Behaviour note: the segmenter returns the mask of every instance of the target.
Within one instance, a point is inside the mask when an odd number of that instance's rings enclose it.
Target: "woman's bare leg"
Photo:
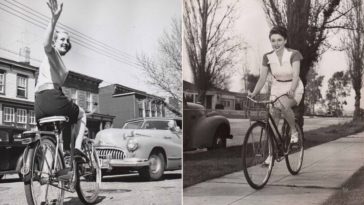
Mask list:
[[[73,133],[72,133],[75,137],[76,135],[75,144],[75,148],[81,150],[82,142],[82,141],[84,134],[86,126],[86,122],[87,120],[85,112],[81,107],[79,107],[79,111],[78,120],[76,124],[74,126]]]
[[[297,130],[295,126],[295,116],[293,111],[292,108],[294,106],[297,104],[295,100],[291,98],[286,97],[288,96],[284,96],[279,99],[279,103],[281,107],[280,108],[284,117],[287,121],[291,129],[291,134],[297,133]]]

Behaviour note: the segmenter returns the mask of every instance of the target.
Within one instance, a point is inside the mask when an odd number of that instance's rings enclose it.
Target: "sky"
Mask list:
[[[181,18],[181,0],[175,0],[77,0],[60,0],[64,3],[63,11],[59,20],[58,29],[69,31],[71,35],[72,50],[64,57],[65,65],[71,70],[104,80],[101,86],[117,83],[154,94],[164,95],[162,92],[146,84],[147,77],[137,65],[136,55],[143,53],[150,56],[158,56],[158,40],[169,27],[173,18]],[[31,51],[31,64],[38,67],[44,55],[42,46],[45,28],[51,15],[45,0],[0,0],[0,9],[0,56],[14,60],[18,60],[19,49],[25,46],[29,47]]]
[[[240,0],[237,8],[239,15],[234,26],[231,30],[232,34],[239,36],[241,41],[245,41],[247,43],[246,55],[243,51],[241,53],[243,60],[245,55],[247,56],[247,60],[251,73],[258,74],[261,67],[261,65],[263,54],[272,50],[268,37],[270,26],[267,20],[260,1],[254,0]],[[324,75],[323,85],[321,93],[324,97],[327,89],[327,82],[334,72],[340,71],[348,69],[346,56],[345,52],[331,51],[326,51],[317,64],[316,69],[319,75]],[[238,70],[230,80],[230,91],[241,92],[243,88],[243,82],[241,81],[242,75],[242,67],[244,63],[241,61],[234,70]],[[183,79],[193,83],[193,81],[191,70],[188,64],[188,59],[184,58],[183,61]],[[351,95],[347,100],[349,104],[343,108],[347,111],[351,111],[354,110],[354,93],[352,90]],[[338,45],[338,36],[332,36],[331,41],[333,44]],[[187,52],[184,50],[184,54]]]

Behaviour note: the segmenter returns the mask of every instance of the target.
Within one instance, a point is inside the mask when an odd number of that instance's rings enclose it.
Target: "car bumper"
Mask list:
[[[124,159],[100,159],[100,164],[102,169],[111,169],[114,167],[129,167],[131,168],[136,167],[140,167],[149,166],[150,162],[146,159],[132,158],[126,158]]]

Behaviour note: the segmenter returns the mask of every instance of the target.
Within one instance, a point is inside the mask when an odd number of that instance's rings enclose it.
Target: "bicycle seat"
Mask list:
[[[50,116],[52,117],[47,117],[39,119],[39,123],[40,125],[53,122],[68,122],[69,118],[68,120],[68,117],[64,116]]]

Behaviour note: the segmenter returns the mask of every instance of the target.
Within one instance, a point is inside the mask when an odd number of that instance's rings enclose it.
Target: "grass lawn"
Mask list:
[[[241,153],[241,146],[236,146],[234,147],[230,147],[223,149],[191,154],[184,154],[183,169],[183,186],[186,187],[211,179],[219,177],[237,171],[242,170]],[[314,130],[308,131],[304,133],[305,141],[304,145],[305,149],[343,137],[363,131],[364,131],[364,122],[347,122],[349,123],[340,124]]]

